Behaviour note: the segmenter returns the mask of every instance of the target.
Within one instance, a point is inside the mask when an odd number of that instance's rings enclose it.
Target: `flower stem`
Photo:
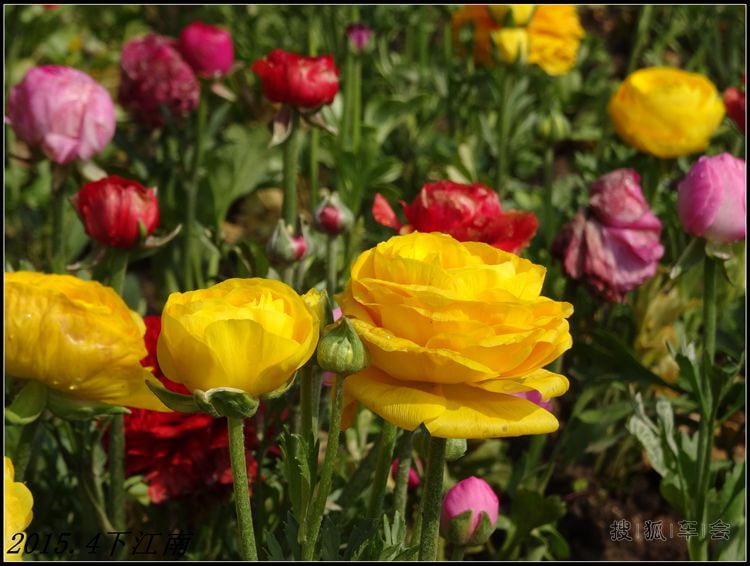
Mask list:
[[[198,190],[199,190],[204,143],[204,138],[208,107],[206,90],[202,91],[197,113],[195,137],[195,151],[193,164],[192,177],[186,184],[186,194],[185,218],[182,265],[183,271],[183,290],[188,291],[195,288],[195,281],[194,276],[196,263],[200,260],[194,257],[197,233],[196,218]]]
[[[352,101],[352,144],[354,152],[357,153],[359,149],[361,136],[362,108],[362,66],[361,55],[358,54],[353,57],[353,83],[352,88],[353,92]]]
[[[306,521],[306,534],[304,538],[302,559],[306,561],[312,560],[314,553],[325,509],[325,504],[331,489],[333,470],[336,456],[338,452],[340,431],[341,417],[343,402],[344,377],[338,375],[334,384],[334,398],[331,409],[327,445],[320,480],[314,498],[311,511]]]
[[[319,170],[319,165],[318,160],[320,132],[318,128],[312,128],[310,132],[310,140],[309,157],[310,209],[314,211],[317,207],[318,202]],[[311,6],[309,11],[308,22],[308,51],[310,56],[315,56],[318,54],[319,18],[317,7]]]
[[[108,462],[110,477],[110,513],[112,525],[117,531],[126,531],[125,497],[125,490],[124,486],[125,478],[124,460],[125,446],[124,420],[122,414],[112,416],[109,433],[109,462]]]
[[[497,129],[497,158],[496,181],[496,191],[501,197],[506,186],[510,168],[509,166],[508,141],[509,135],[512,116],[511,117],[512,110],[510,105],[513,84],[511,70],[507,68],[503,68],[499,70],[498,85],[498,93],[499,99]]]
[[[338,271],[338,248],[339,236],[328,236],[326,250],[326,290],[330,301],[333,305],[334,299],[334,295],[337,289]]]
[[[394,493],[394,516],[397,512],[400,516],[405,519],[406,510],[408,495],[408,482],[412,459],[412,449],[413,431],[405,431],[401,438],[397,453],[398,465]]]
[[[299,114],[296,109],[292,109],[292,119],[291,132],[284,145],[283,178],[283,189],[284,195],[282,212],[284,220],[287,226],[295,226],[297,210],[297,167],[299,144]]]
[[[703,361],[703,378],[702,389],[707,413],[701,414],[698,443],[698,481],[696,495],[696,503],[695,516],[701,526],[706,524],[708,517],[708,507],[706,495],[710,487],[711,465],[711,457],[713,446],[713,434],[718,400],[714,398],[711,380],[716,347],[717,305],[717,260],[707,256],[704,261],[704,292],[703,315],[704,344]],[[703,532],[699,537],[694,537],[688,540],[689,553],[692,560],[708,560],[708,540]]]
[[[450,559],[451,562],[458,562],[463,561],[465,550],[464,546],[457,545],[453,545],[451,550]]]
[[[244,419],[240,418],[227,417],[230,456],[234,488],[235,502],[238,522],[242,560],[258,561],[253,525],[249,493],[244,437]]]
[[[546,247],[550,247],[555,234],[554,226],[555,227],[552,203],[553,193],[552,186],[553,182],[554,166],[554,146],[550,143],[545,150],[544,165],[544,174],[545,192],[543,198],[543,224],[544,242]]]
[[[396,433],[396,426],[387,421],[384,421],[379,440],[379,448],[372,489],[368,509],[368,517],[379,519],[382,509],[386,486],[391,464]]]
[[[66,246],[67,240],[65,232],[65,211],[67,206],[64,189],[68,174],[68,168],[56,164],[52,164],[52,185],[51,189],[52,197],[52,244],[51,265],[53,273],[61,274],[66,272]]]
[[[313,419],[314,410],[313,405],[314,395],[313,391],[314,387],[313,368],[311,364],[307,364],[301,371],[300,388],[301,422],[300,430],[303,437],[307,440],[309,449],[312,449],[317,430],[314,428]]]
[[[128,261],[128,251],[113,248],[109,248],[107,252],[109,259],[109,264],[108,283],[118,294],[122,295],[124,285],[124,281],[127,269]]]
[[[447,439],[431,437],[430,443],[424,489],[422,496],[422,519],[419,561],[436,561],[438,557],[438,542],[440,514],[441,509],[444,467]]]
[[[654,5],[642,5],[636,33],[636,39],[631,54],[628,66],[628,74],[632,73],[636,68],[642,51],[648,39],[648,32],[651,26],[651,22]]]

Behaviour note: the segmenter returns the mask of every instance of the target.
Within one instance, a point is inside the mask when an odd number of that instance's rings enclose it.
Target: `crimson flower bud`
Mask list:
[[[314,220],[316,229],[331,236],[334,236],[349,231],[354,223],[354,217],[351,211],[340,199],[336,193],[333,193],[325,197],[315,212]]]
[[[741,131],[745,134],[746,97],[745,92],[735,87],[730,87],[725,90],[723,94],[723,99],[727,113]]]
[[[355,53],[362,53],[369,45],[373,35],[373,31],[365,25],[357,23],[359,24],[353,24],[347,27],[346,34],[352,49]]]
[[[307,250],[307,243],[304,235],[293,236],[287,228],[283,219],[280,219],[266,246],[266,250],[270,261],[274,266],[285,267],[300,261],[305,257]]]
[[[179,50],[183,57],[198,75],[204,77],[213,77],[226,75],[230,70],[234,61],[234,51],[231,34],[224,30],[197,20],[190,24],[182,30],[179,40]]]
[[[159,219],[158,203],[153,189],[144,187],[136,181],[116,176],[110,176],[103,179],[86,184],[71,200],[89,236],[101,245],[119,248],[128,248],[136,244],[140,237],[150,235],[158,225]]]

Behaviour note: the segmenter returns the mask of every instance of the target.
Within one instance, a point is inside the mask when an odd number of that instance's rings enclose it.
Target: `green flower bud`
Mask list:
[[[317,351],[317,357],[318,363],[323,370],[346,376],[358,372],[369,365],[369,353],[349,321],[346,317],[341,317],[335,324],[331,325],[320,340]]]
[[[536,132],[539,137],[545,141],[552,143],[557,143],[569,137],[570,133],[570,124],[566,117],[559,111],[553,111],[548,114],[538,117],[536,124]]]
[[[466,439],[448,439],[447,442],[445,459],[449,462],[452,462],[459,459],[464,456],[467,450],[467,443]]]
[[[271,264],[277,267],[286,267],[300,261],[305,257],[308,247],[304,235],[293,236],[290,230],[283,219],[280,219],[266,246],[267,255]]]

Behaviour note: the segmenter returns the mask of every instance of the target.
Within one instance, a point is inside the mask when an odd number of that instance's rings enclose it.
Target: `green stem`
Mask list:
[[[201,94],[201,98],[197,111],[197,116],[195,136],[195,150],[192,177],[186,185],[186,194],[185,218],[182,262],[184,291],[195,289],[195,263],[201,260],[195,257],[197,230],[196,231],[197,200],[201,174],[201,166],[203,157],[204,139],[208,109],[207,94],[205,89]]]
[[[359,150],[361,135],[362,109],[362,66],[361,55],[358,54],[354,56],[353,67],[353,83],[352,88],[353,92],[352,109],[352,145],[355,153]]]
[[[67,203],[65,197],[65,183],[67,179],[68,171],[66,167],[55,164],[52,164],[52,246],[51,265],[53,273],[64,274],[66,271],[66,252],[65,248],[67,241],[65,230],[65,215]]]
[[[328,236],[326,248],[326,290],[330,301],[333,305],[334,299],[334,295],[337,289],[338,271],[338,248],[339,236]]]
[[[387,421],[384,421],[379,440],[379,448],[378,457],[374,474],[373,484],[368,507],[368,517],[379,519],[382,510],[386,487],[392,461],[396,432],[396,426]]]
[[[294,227],[296,225],[297,205],[297,167],[299,144],[299,126],[300,120],[299,113],[296,109],[292,109],[292,119],[291,132],[284,145],[283,180],[283,186],[284,196],[282,212],[286,225]]]
[[[125,468],[124,464],[125,446],[124,420],[122,414],[112,416],[109,433],[109,462],[108,462],[110,477],[110,513],[113,527],[118,531],[126,531],[125,492]]]
[[[631,55],[628,66],[628,74],[632,73],[638,64],[643,47],[645,46],[648,39],[648,32],[650,28],[654,5],[644,5],[641,10],[636,33],[636,40]]]
[[[711,468],[711,457],[713,446],[713,433],[717,410],[718,400],[714,398],[712,383],[712,371],[716,349],[717,303],[717,260],[707,256],[704,261],[704,298],[703,309],[704,341],[703,364],[703,381],[701,385],[706,405],[707,413],[702,414],[699,431],[698,464],[698,478],[695,515],[700,525],[706,525],[708,517],[708,510],[707,493],[710,487]],[[692,560],[708,560],[708,538],[704,535],[689,540],[688,546]]]
[[[499,97],[497,131],[497,158],[496,181],[496,188],[498,195],[502,196],[503,192],[506,188],[510,167],[509,168],[508,142],[512,117],[512,109],[510,104],[513,85],[512,71],[508,68],[502,68],[499,70],[498,85],[498,93]]]
[[[227,417],[230,456],[234,488],[235,502],[239,531],[242,560],[258,561],[250,502],[244,436],[244,419]]]
[[[550,143],[545,150],[544,169],[545,193],[543,197],[543,227],[545,246],[549,248],[555,235],[555,226],[552,201],[553,195],[552,187],[554,170],[554,147]]]
[[[331,409],[327,444],[319,485],[312,506],[312,510],[306,522],[306,534],[304,538],[302,559],[308,561],[313,559],[315,549],[325,509],[325,504],[331,489],[334,465],[339,446],[340,429],[343,401],[344,377],[338,376],[335,381],[334,388],[334,398]]]
[[[465,547],[458,545],[453,545],[451,550],[450,559],[448,559],[452,562],[458,562],[463,561],[464,556],[465,552]]]
[[[424,489],[422,496],[422,518],[419,561],[436,561],[438,557],[438,542],[440,515],[442,500],[443,478],[447,439],[431,437],[430,443]]]
[[[113,288],[118,294],[122,295],[124,285],[124,281],[127,269],[128,261],[128,251],[113,248],[109,248],[107,252],[109,259],[109,267],[108,280],[109,286]]]
[[[412,449],[413,431],[405,431],[401,438],[397,453],[398,462],[398,466],[395,483],[394,496],[394,514],[399,513],[402,518],[405,518],[406,509],[408,497],[408,484],[409,476],[412,460]]]
[[[313,422],[313,394],[314,380],[312,374],[312,364],[308,364],[301,370],[300,383],[301,426],[300,429],[301,434],[308,442],[308,447],[312,449],[316,434]]]
[[[310,199],[310,210],[315,211],[318,203],[319,177],[319,146],[320,132],[318,128],[312,128],[310,134],[309,165]],[[319,20],[318,8],[314,6],[310,6],[308,14],[308,52],[310,56],[314,56],[318,55]]]

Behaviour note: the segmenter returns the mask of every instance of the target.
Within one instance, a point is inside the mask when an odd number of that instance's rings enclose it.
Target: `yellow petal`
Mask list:
[[[493,379],[485,381],[469,384],[472,386],[489,392],[509,394],[527,392],[533,390],[538,391],[545,400],[563,395],[569,389],[569,381],[563,376],[544,369],[539,369],[522,377],[514,378]]]

